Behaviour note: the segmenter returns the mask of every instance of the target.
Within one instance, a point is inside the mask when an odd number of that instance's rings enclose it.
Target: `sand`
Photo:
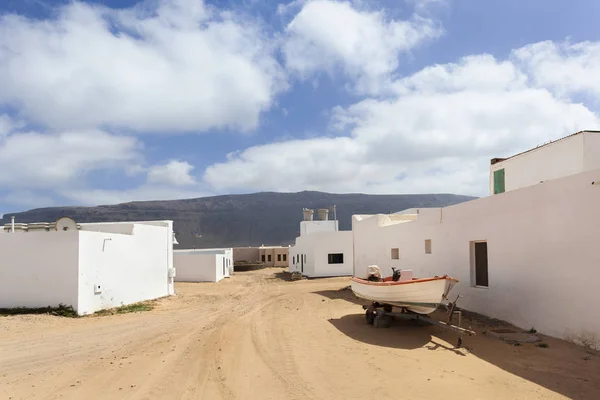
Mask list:
[[[176,285],[177,296],[159,300],[155,310],[131,314],[87,317],[74,319],[44,315],[0,317],[0,399],[331,399],[554,399],[559,398],[600,399],[600,354],[563,341],[542,337],[548,348],[527,344],[516,347],[481,333],[488,328],[470,320],[462,321],[477,331],[477,336],[463,339],[465,348],[455,349],[456,335],[430,325],[420,325],[410,321],[397,321],[388,329],[377,329],[366,324],[363,311],[349,291],[339,290],[349,284],[348,278],[284,281],[279,268],[238,273],[219,283],[182,283]]]

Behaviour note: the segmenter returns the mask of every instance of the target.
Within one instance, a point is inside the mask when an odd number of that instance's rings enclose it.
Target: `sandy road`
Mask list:
[[[559,398],[600,399],[600,355],[562,341],[544,338],[551,347],[544,349],[529,345],[514,347],[483,335],[465,339],[466,349],[454,349],[455,336],[432,326],[420,326],[410,322],[398,322],[388,329],[376,329],[364,323],[364,316],[349,291],[339,291],[349,283],[343,278],[288,282],[276,277],[277,268],[235,274],[233,278],[214,284],[177,284],[178,296],[162,299],[155,310],[143,313],[74,319],[45,316],[0,317],[0,399],[354,399],[427,399],[431,398],[460,399]],[[467,321],[479,332],[486,328]]]

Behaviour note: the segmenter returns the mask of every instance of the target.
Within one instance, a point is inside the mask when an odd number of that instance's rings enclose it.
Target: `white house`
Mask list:
[[[172,221],[151,221],[147,222],[82,223],[71,229],[29,230],[21,224],[21,233],[7,233],[0,236],[0,308],[26,307],[31,308],[63,305],[72,306],[80,316],[100,310],[174,294],[173,239]]]
[[[233,263],[233,248],[225,248],[223,249],[210,249],[174,250],[174,263],[177,273],[175,277],[175,281],[188,282],[217,282],[224,278],[230,277],[233,273],[234,264]]]
[[[497,194],[537,184],[549,180],[572,175],[600,168],[600,131],[581,131],[571,135],[549,143],[506,158],[495,158],[491,160],[490,177],[490,194]]]
[[[600,258],[596,247],[600,236],[600,168],[578,172],[565,165],[555,166],[552,174],[547,175],[543,168],[534,173],[527,170],[528,166],[548,165],[573,162],[571,156],[557,154],[557,142],[519,155],[519,162],[503,161],[506,172],[506,192],[444,208],[416,209],[403,213],[389,215],[353,216],[355,276],[366,277],[368,265],[377,264],[384,274],[391,274],[391,266],[413,270],[414,275],[422,277],[447,274],[461,280],[451,295],[463,295],[458,304],[466,309],[508,321],[524,329],[535,327],[539,332],[600,348],[600,318],[594,318],[594,304],[600,304],[600,293],[596,279]],[[594,158],[600,161],[600,150],[595,132],[567,137],[563,143],[584,140],[585,149],[579,151],[589,163]],[[497,168],[497,163],[492,165],[492,174]]]
[[[290,263],[289,272],[300,271],[304,276],[311,277],[351,276],[353,271],[352,231],[338,231],[338,220],[328,220],[328,210],[322,208],[319,212],[320,220],[312,220],[313,210],[304,210],[304,220],[300,225],[300,236],[296,238],[294,246],[289,249]]]

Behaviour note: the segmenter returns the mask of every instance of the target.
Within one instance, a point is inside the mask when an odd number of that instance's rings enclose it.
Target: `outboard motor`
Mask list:
[[[395,282],[399,280],[401,276],[401,271],[396,269],[397,268],[392,267],[393,274],[392,277],[393,281],[395,281]]]
[[[372,265],[368,267],[368,271],[369,275],[368,277],[368,281],[372,281],[377,282],[381,281],[381,273],[379,267],[375,265]]]

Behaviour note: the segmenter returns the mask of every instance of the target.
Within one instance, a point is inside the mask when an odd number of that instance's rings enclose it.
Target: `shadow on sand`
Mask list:
[[[409,350],[420,348],[435,350],[442,348],[461,356],[471,355],[497,366],[505,371],[575,400],[592,399],[600,399],[600,381],[598,373],[600,369],[600,353],[562,340],[540,335],[541,340],[548,346],[541,347],[533,343],[526,343],[516,346],[484,334],[490,329],[504,326],[518,329],[503,321],[487,318],[465,311],[463,315],[462,327],[474,329],[476,336],[463,336],[463,348],[455,348],[442,342],[456,344],[457,334],[426,323],[408,320],[397,320],[388,328],[375,328],[367,324],[364,314],[359,306],[369,302],[358,298],[347,288],[335,290],[316,291],[312,293],[331,299],[342,299],[357,305],[357,313],[350,314],[338,319],[329,319],[330,323],[341,332],[351,338],[370,345]],[[444,319],[445,312],[434,313],[433,318]]]
[[[356,297],[350,288],[350,285],[341,289],[333,290],[325,290],[313,292],[315,294],[317,294],[332,300],[339,299],[345,300],[352,303],[359,305],[366,305],[370,302]]]
[[[360,342],[376,346],[399,349],[410,350],[424,347],[433,350],[443,348],[453,352],[458,355],[464,356],[465,354],[459,350],[435,341],[430,332],[431,327],[421,322],[406,320],[401,320],[393,321],[392,325],[388,328],[376,328],[366,323],[364,314],[351,314],[338,319],[329,319],[328,321],[338,330],[349,337]]]

